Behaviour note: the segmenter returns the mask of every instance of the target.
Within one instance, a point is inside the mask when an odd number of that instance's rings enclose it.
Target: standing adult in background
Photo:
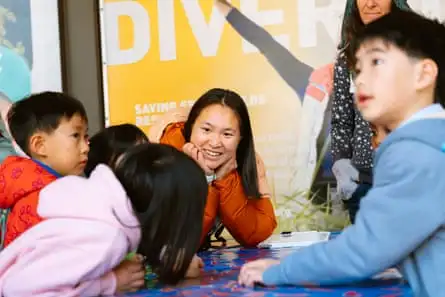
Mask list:
[[[334,82],[332,112],[331,148],[334,161],[333,172],[337,181],[337,191],[342,198],[350,216],[351,222],[354,222],[361,198],[365,196],[372,185],[372,173],[373,151],[384,136],[385,130],[374,127],[364,120],[354,104],[354,87],[351,81],[353,67],[352,63],[354,54],[352,50],[357,35],[365,26],[371,22],[395,9],[410,9],[406,0],[347,0],[341,30],[341,40],[338,48],[339,52],[334,69]]]

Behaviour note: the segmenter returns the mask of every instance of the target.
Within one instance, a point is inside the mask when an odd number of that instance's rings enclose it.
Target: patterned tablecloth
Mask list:
[[[310,297],[335,296],[348,297],[386,297],[413,296],[412,292],[408,285],[402,280],[395,277],[394,273],[389,271],[379,278],[348,286],[322,287],[275,287],[269,288],[257,287],[252,289],[239,286],[236,281],[240,267],[246,262],[259,258],[267,257],[280,258],[293,251],[290,249],[277,249],[273,250],[261,249],[229,249],[225,250],[219,250],[200,254],[206,265],[201,278],[192,280],[187,280],[175,287],[162,287],[154,281],[148,282],[150,288],[136,293],[125,295],[134,297],[157,296],[191,296],[195,297],[214,296],[231,296],[260,297],[287,296]]]

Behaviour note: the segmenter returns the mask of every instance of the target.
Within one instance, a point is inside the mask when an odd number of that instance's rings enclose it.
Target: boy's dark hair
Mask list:
[[[160,144],[147,143],[132,147],[125,152],[116,166],[115,174],[124,188],[139,219],[142,235],[141,241],[138,252],[146,257],[146,262],[159,277],[161,282],[174,284],[183,278],[190,263],[199,246],[208,187],[204,172],[194,160],[182,152],[171,146]]]
[[[417,59],[431,59],[437,64],[438,74],[436,81],[435,98],[435,103],[439,103],[444,107],[445,99],[445,26],[437,20],[432,20],[411,11],[406,11],[399,10],[390,13],[369,24],[358,37],[354,53],[356,53],[361,44],[370,40],[377,39],[395,46],[407,54],[409,57]]]
[[[341,40],[337,48],[340,52],[345,54],[347,64],[349,69],[353,71],[354,65],[353,63],[355,54],[353,50],[357,45],[357,37],[360,33],[366,26],[361,19],[359,9],[357,5],[357,0],[347,0],[346,3],[341,29]],[[403,10],[411,10],[410,6],[408,5],[407,0],[391,0],[391,12]]]
[[[29,145],[29,141],[32,135],[40,131],[50,133],[57,129],[63,119],[71,119],[74,115],[78,115],[87,122],[87,116],[84,107],[80,101],[68,95],[57,92],[41,92],[43,93],[34,94],[24,99],[13,104],[8,113],[7,118],[10,132],[12,137],[23,151],[30,156]]]
[[[95,134],[90,140],[90,148],[88,156],[88,161],[85,170],[86,176],[89,176],[94,169],[99,164],[106,164],[114,169],[115,163],[122,154],[128,149],[138,144],[149,142],[148,138],[141,129],[134,125],[130,124],[122,124],[120,125],[110,126]]]
[[[236,160],[238,165],[237,170],[241,178],[244,192],[250,198],[256,199],[260,198],[262,193],[259,192],[256,157],[253,134],[249,115],[247,107],[241,96],[234,92],[229,90],[215,88],[208,91],[199,98],[194,104],[185,123],[183,133],[186,142],[190,142],[192,130],[196,120],[204,109],[212,105],[220,105],[228,107],[234,112],[238,119],[240,127],[241,139],[236,152]]]

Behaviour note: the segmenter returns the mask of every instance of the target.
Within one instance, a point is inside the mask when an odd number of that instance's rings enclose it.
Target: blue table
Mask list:
[[[292,252],[292,249],[267,250],[265,249],[227,249],[208,252],[200,254],[204,261],[206,266],[201,278],[192,280],[187,280],[175,287],[161,287],[153,281],[152,288],[135,293],[126,295],[135,297],[156,296],[178,296],[205,297],[216,296],[220,297],[227,296],[262,297],[283,297],[287,296],[310,297],[336,296],[340,297],[390,297],[413,296],[412,292],[408,285],[401,279],[375,280],[370,280],[362,283],[349,286],[321,287],[283,287],[267,288],[257,287],[252,289],[239,286],[236,281],[241,265],[248,261],[260,258],[267,257],[280,258]]]

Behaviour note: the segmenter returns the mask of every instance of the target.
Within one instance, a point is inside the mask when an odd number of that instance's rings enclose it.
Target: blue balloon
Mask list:
[[[6,98],[12,102],[16,102],[30,95],[31,91],[31,71],[25,59],[14,51],[4,46],[0,46],[0,91]]]
[[[14,51],[4,46],[0,46],[0,94],[2,99],[10,101],[12,103],[19,101],[31,94],[31,71],[25,59]],[[1,133],[0,142],[0,163],[8,156],[17,154],[16,153],[12,145],[11,139],[6,131],[5,126],[2,120],[0,120],[0,129]]]

